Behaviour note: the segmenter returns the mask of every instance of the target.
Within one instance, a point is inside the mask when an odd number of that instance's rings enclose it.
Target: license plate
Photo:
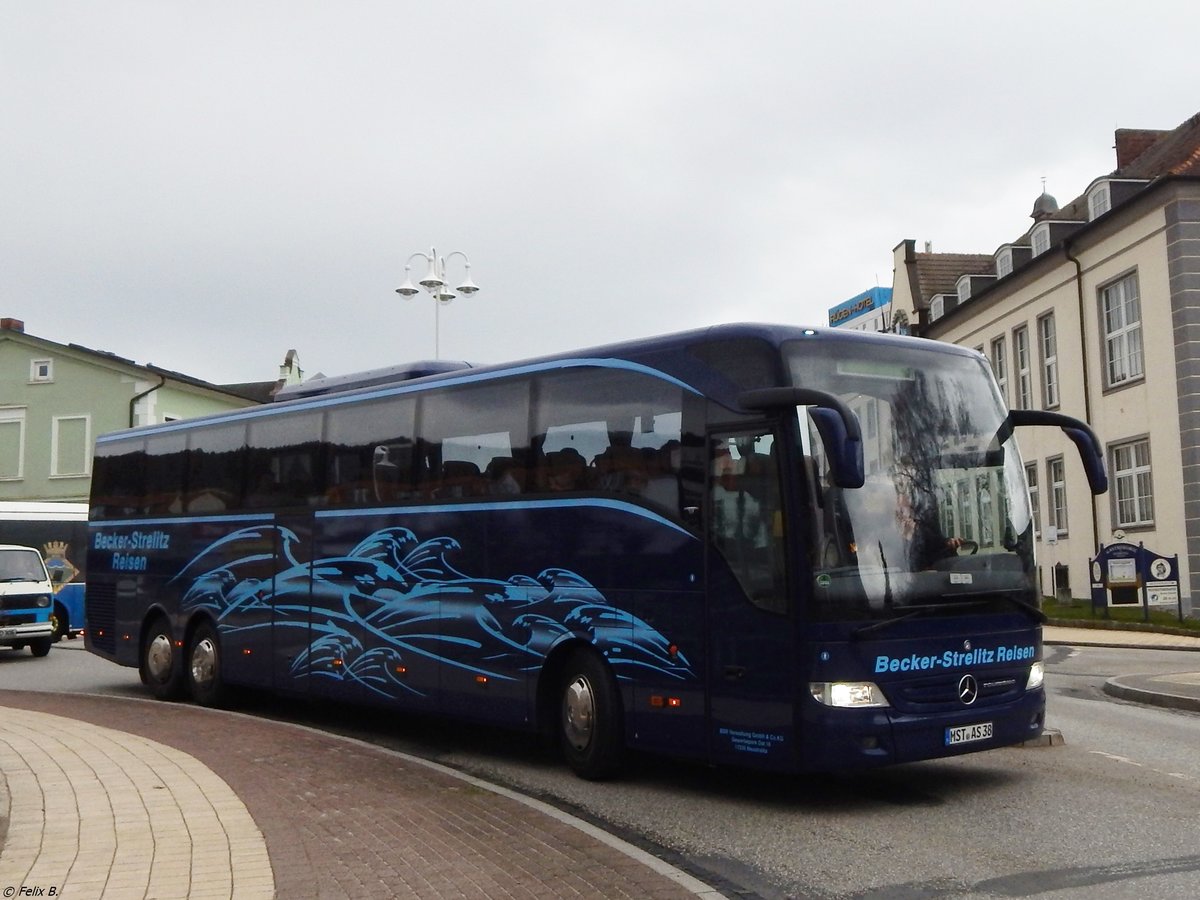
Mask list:
[[[0,628],[0,637],[4,637],[15,636],[17,633],[17,629],[12,627],[5,628]]]
[[[988,722],[947,728],[945,732],[945,745],[949,746],[990,739],[993,735],[993,722]]]

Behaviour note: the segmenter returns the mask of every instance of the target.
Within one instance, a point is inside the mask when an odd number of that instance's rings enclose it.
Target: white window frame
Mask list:
[[[1036,257],[1048,251],[1050,247],[1050,233],[1048,224],[1042,224],[1035,227],[1031,233],[1030,241],[1033,257]]]
[[[1029,344],[1029,330],[1027,325],[1020,325],[1013,331],[1014,357],[1014,366],[1016,374],[1016,407],[1022,409],[1030,409],[1033,405],[1032,377]]]
[[[1090,221],[1094,220],[1111,209],[1111,195],[1109,182],[1102,182],[1089,192],[1087,200]]]
[[[940,318],[944,315],[944,297],[941,295],[936,295],[930,300],[929,311],[930,322]]]
[[[1143,437],[1110,446],[1109,458],[1113,477],[1113,516],[1117,527],[1126,528],[1154,527],[1154,504],[1149,437]]]
[[[956,293],[960,304],[968,301],[971,297],[971,280],[969,276],[961,276],[956,285]]]
[[[18,481],[24,479],[24,471],[26,435],[26,415],[27,411],[25,407],[1,407],[0,412],[0,425],[16,424],[18,428],[17,449],[17,463],[15,475],[6,475],[0,474],[0,481]]]
[[[1040,540],[1041,533],[1040,512],[1040,501],[1038,471],[1038,464],[1034,462],[1025,464],[1025,471],[1029,494],[1029,504],[1035,540]]]
[[[1044,408],[1049,409],[1057,408],[1060,403],[1060,396],[1058,372],[1056,326],[1055,315],[1053,311],[1038,318],[1038,335],[1041,366]]]
[[[1008,378],[1007,339],[1005,335],[992,340],[990,345],[992,369],[999,387],[1004,403],[1008,404]]]
[[[1064,457],[1058,456],[1047,460],[1047,482],[1050,490],[1049,497],[1049,510],[1050,524],[1055,528],[1058,538],[1068,535],[1068,515],[1065,479],[1065,464]]]
[[[1137,275],[1134,271],[1100,288],[1099,293],[1105,379],[1106,387],[1115,387],[1142,379],[1145,373],[1139,288]]]
[[[37,384],[52,383],[54,380],[54,372],[53,359],[32,359],[30,365],[29,384]],[[44,374],[40,371],[44,368]]]
[[[82,415],[53,416],[51,424],[50,478],[90,477],[92,437],[90,414]],[[82,421],[84,425],[84,433],[82,453],[82,471],[61,471],[62,461],[60,457],[60,431],[62,423]]]
[[[1013,257],[1011,248],[1006,248],[997,253],[995,262],[997,278],[1002,278],[1011,273],[1013,269]]]

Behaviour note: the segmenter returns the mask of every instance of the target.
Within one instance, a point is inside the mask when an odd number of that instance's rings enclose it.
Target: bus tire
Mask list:
[[[161,700],[174,700],[182,696],[183,674],[180,656],[166,618],[159,616],[148,625],[144,633],[141,650],[139,672],[143,683],[148,686],[155,697]]]
[[[34,657],[44,657],[48,655],[51,649],[54,639],[51,637],[44,637],[31,640],[28,645],[31,652]]]
[[[203,706],[212,707],[220,706],[225,698],[226,692],[221,673],[221,649],[216,629],[207,621],[203,621],[195,629],[189,642],[186,660],[186,678],[188,690],[195,702]]]
[[[66,610],[61,604],[55,603],[51,619],[54,628],[52,639],[54,643],[60,642],[63,638],[68,636],[69,632],[69,619]]]
[[[561,682],[559,712],[559,728],[561,748],[568,764],[577,775],[588,780],[601,780],[612,776],[619,768],[624,755],[624,739],[621,697],[615,679],[607,665],[596,653],[589,650],[575,652],[565,665]]]

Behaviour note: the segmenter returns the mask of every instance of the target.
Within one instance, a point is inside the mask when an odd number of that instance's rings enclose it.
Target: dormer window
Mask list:
[[[1089,221],[1094,220],[1111,209],[1111,195],[1109,183],[1105,181],[1096,185],[1089,193],[1087,198],[1089,213]]]
[[[1034,228],[1031,234],[1031,243],[1033,256],[1038,256],[1049,250],[1050,244],[1050,233],[1048,224],[1041,224]]]
[[[1011,273],[1013,269],[1013,257],[1011,248],[1005,248],[997,253],[996,258],[996,274],[998,278],[1002,278]]]
[[[939,294],[931,298],[929,308],[929,320],[933,321],[942,317],[945,311],[944,304],[944,295]]]
[[[963,303],[970,299],[971,295],[971,280],[969,276],[965,276],[960,278],[957,284],[957,294],[959,303]]]

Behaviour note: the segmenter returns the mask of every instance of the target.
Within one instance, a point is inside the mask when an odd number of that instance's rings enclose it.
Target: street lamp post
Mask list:
[[[418,251],[412,254],[406,262],[404,283],[395,291],[406,299],[410,299],[420,291],[411,281],[410,273],[412,261],[420,257],[428,263],[428,272],[417,284],[428,292],[435,302],[435,359],[440,359],[440,307],[450,302],[459,295],[470,296],[478,292],[479,287],[472,282],[470,276],[470,261],[463,251],[454,251],[444,257],[438,256],[436,249],[432,248],[428,254]],[[448,287],[445,276],[446,270],[446,259],[450,259],[461,255],[465,264],[466,272],[463,282],[456,288],[452,290]]]

